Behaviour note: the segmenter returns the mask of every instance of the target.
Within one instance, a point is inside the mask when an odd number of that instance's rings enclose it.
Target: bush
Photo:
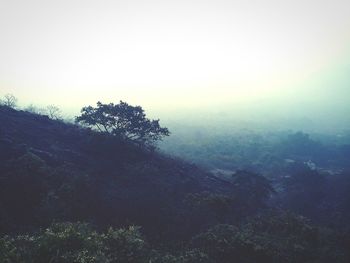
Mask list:
[[[192,243],[193,247],[197,248],[205,253],[215,262],[225,263],[240,262],[267,262],[269,261],[264,261],[266,258],[265,252],[261,250],[260,247],[251,242],[247,236],[236,227],[231,225],[217,225],[208,230],[207,232],[200,234],[193,238]]]
[[[148,256],[145,242],[142,238],[138,227],[131,227],[127,229],[120,229],[116,230],[111,228],[105,233],[100,234],[95,231],[86,223],[57,223],[35,235],[23,235],[12,238],[6,236],[0,239],[0,263],[15,263],[19,262],[34,263],[114,263],[118,262],[133,263],[144,263],[148,262]]]
[[[138,227],[132,226],[127,229],[116,229],[110,228],[104,236],[103,234],[103,240],[109,260],[109,261],[114,263],[121,262],[129,263],[134,262],[147,262],[147,255],[146,244],[142,237]]]

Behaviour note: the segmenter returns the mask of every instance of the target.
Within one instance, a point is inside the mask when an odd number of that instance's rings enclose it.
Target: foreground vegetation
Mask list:
[[[189,241],[174,249],[165,249],[161,247],[152,247],[142,235],[139,228],[132,226],[128,228],[116,229],[110,228],[103,232],[96,232],[89,224],[79,223],[55,223],[48,228],[33,234],[18,235],[14,237],[6,236],[0,239],[1,262],[31,262],[35,263],[54,262],[70,263],[75,262],[79,263],[94,262],[162,262],[166,263],[175,262],[187,263],[206,262],[218,262],[222,263],[243,262],[347,262],[345,235],[337,234],[327,229],[319,229],[311,226],[301,217],[283,213],[279,215],[265,215],[254,218],[239,227],[226,224],[221,224],[211,227],[206,231],[195,236]]]

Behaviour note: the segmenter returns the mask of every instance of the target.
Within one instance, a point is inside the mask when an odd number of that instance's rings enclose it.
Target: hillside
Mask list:
[[[221,182],[214,177],[190,164],[139,147],[109,135],[102,134],[70,124],[50,119],[46,116],[37,115],[4,107],[0,107],[0,120],[1,178],[9,193],[2,192],[1,205],[6,208],[6,201],[17,202],[18,207],[22,206],[21,202],[28,202],[26,208],[37,209],[39,214],[35,214],[22,209],[12,211],[2,216],[2,220],[9,222],[5,226],[6,231],[30,228],[40,225],[44,222],[49,223],[53,218],[65,220],[82,220],[91,222],[98,225],[107,225],[142,224],[145,228],[157,221],[157,228],[165,227],[177,218],[172,216],[183,212],[183,201],[187,194],[205,191],[230,191],[225,182]],[[34,177],[40,184],[40,196],[34,198],[38,193],[37,186],[31,181]],[[6,180],[9,176],[13,177],[10,182]],[[6,194],[17,195],[11,198]],[[24,184],[24,179],[29,181]],[[21,192],[18,187],[22,187]]]
[[[101,133],[40,115],[0,106],[0,235],[0,262],[57,262],[76,263],[91,262],[157,262],[161,263],[174,262],[186,263],[277,262],[347,262],[348,256],[349,235],[330,229],[316,226],[304,217],[282,210],[270,200],[276,193],[271,182],[261,175],[246,171],[237,171],[233,176],[218,177],[193,165],[106,133]]]

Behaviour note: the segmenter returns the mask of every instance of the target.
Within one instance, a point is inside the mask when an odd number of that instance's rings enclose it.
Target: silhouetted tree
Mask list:
[[[0,100],[0,104],[8,107],[15,108],[16,108],[18,100],[14,95],[10,94],[6,94],[3,99]]]
[[[116,136],[120,136],[125,139],[129,139],[140,144],[151,144],[157,140],[161,140],[163,136],[167,136],[170,134],[168,129],[164,128],[159,125],[159,120],[151,120],[147,118],[141,106],[132,106],[122,101],[118,104],[105,104],[98,102],[96,107],[88,106],[81,109],[81,116],[76,118],[76,122],[90,127],[95,128],[101,132],[106,132]]]
[[[48,116],[52,119],[58,120],[62,118],[61,115],[61,111],[58,106],[52,105],[48,105],[44,110]]]

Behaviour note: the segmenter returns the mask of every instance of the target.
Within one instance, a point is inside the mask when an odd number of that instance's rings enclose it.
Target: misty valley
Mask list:
[[[182,263],[206,262],[210,263],[333,262],[350,262],[350,130],[325,131],[263,127],[227,122],[198,123],[189,121],[168,121],[165,128],[162,121],[149,119],[141,106],[133,106],[125,102],[104,104],[99,102],[94,106],[85,106],[73,122],[63,117],[57,105],[40,108],[33,105],[20,108],[14,95],[7,94],[0,102],[0,263],[25,262],[85,263],[89,262]]]
[[[350,263],[350,0],[345,0],[126,0],[0,0],[0,263]]]

